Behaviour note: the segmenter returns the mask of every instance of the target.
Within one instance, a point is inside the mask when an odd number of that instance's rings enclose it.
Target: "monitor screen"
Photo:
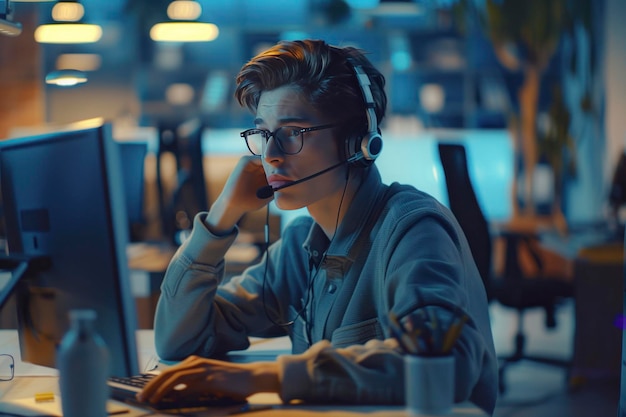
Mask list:
[[[68,312],[73,309],[94,309],[97,314],[96,329],[105,341],[111,354],[111,374],[123,376],[137,374],[139,370],[135,337],[136,311],[130,288],[126,249],[128,242],[128,226],[119,149],[112,138],[110,125],[95,120],[54,132],[29,137],[0,141],[0,182],[9,257],[42,256],[49,258],[48,268],[29,275],[15,293],[16,297],[18,330],[22,360],[55,368],[57,346],[69,326]]]

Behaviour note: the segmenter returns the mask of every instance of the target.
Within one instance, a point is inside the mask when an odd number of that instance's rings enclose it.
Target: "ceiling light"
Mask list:
[[[56,69],[65,69],[70,68],[85,71],[94,71],[100,68],[102,61],[101,56],[97,54],[81,53],[68,53],[59,55],[56,61]]]
[[[85,73],[81,71],[72,69],[63,69],[65,70],[54,71],[48,74],[45,79],[46,84],[55,85],[62,87],[68,87],[73,86],[87,82],[87,77]]]
[[[202,42],[211,41],[217,38],[219,33],[218,27],[214,24],[210,23],[179,21],[158,23],[153,26],[150,31],[151,40],[165,42]]]
[[[170,19],[175,20],[195,20],[199,18],[201,14],[202,10],[201,5],[197,1],[189,0],[175,0],[169,4],[167,10],[167,14]]]
[[[74,23],[56,23],[40,25],[35,31],[35,40],[40,43],[66,44],[75,43],[93,43],[99,41],[102,36],[102,29],[99,25]]]
[[[71,22],[76,22],[83,18],[84,14],[84,9],[83,5],[77,2],[73,1],[58,1],[54,6],[52,10],[52,17],[54,21]]]
[[[150,31],[150,36],[152,40],[162,42],[203,42],[212,41],[217,38],[219,32],[218,27],[214,24],[194,21],[201,15],[202,10],[201,6],[197,1],[191,0],[175,0],[170,3],[167,10],[168,17],[173,21],[154,24]]]
[[[102,29],[99,25],[82,23],[78,22],[84,17],[84,7],[76,1],[68,0],[59,0],[54,6],[52,10],[52,16],[55,21],[61,23],[43,24],[36,28],[34,35],[36,41],[40,43],[65,44],[94,43],[100,40],[102,36]]]

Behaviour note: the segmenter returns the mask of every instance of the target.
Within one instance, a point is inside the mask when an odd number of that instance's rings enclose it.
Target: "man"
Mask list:
[[[237,78],[236,98],[255,115],[255,128],[241,132],[252,154],[241,158],[209,212],[197,214],[191,235],[178,250],[166,272],[155,320],[156,349],[163,359],[184,360],[155,379],[139,395],[140,400],[156,401],[182,387],[188,394],[210,392],[242,399],[256,392],[276,392],[286,401],[398,404],[404,403],[403,351],[390,333],[387,322],[390,312],[405,321],[433,310],[441,323],[449,323],[459,311],[469,319],[452,349],[456,365],[455,401],[472,401],[491,414],[497,396],[497,370],[485,291],[464,235],[451,213],[430,196],[407,185],[384,185],[374,162],[383,144],[377,128],[386,110],[385,80],[359,49],[330,46],[322,41],[281,42],[244,65]],[[224,255],[237,236],[237,223],[245,213],[265,207],[273,199],[280,209],[288,210],[306,207],[310,215],[292,221],[258,264],[223,284]],[[288,334],[293,344],[293,354],[281,356],[274,362],[236,364],[208,358],[233,350],[248,348],[248,336],[270,337]]]

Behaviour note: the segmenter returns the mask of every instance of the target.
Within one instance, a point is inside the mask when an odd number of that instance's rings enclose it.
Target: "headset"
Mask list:
[[[371,80],[361,66],[356,63],[350,56],[347,59],[355,74],[365,103],[367,124],[367,133],[362,136],[351,137],[346,139],[345,146],[346,159],[348,163],[363,166],[370,166],[381,153],[383,144],[382,137],[378,129],[377,120],[373,95],[370,88]]]

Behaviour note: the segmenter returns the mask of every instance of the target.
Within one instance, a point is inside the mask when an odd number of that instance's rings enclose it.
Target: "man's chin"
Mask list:
[[[276,207],[282,210],[297,210],[306,207],[306,205],[288,195],[284,194],[278,191],[274,195],[274,200]]]

